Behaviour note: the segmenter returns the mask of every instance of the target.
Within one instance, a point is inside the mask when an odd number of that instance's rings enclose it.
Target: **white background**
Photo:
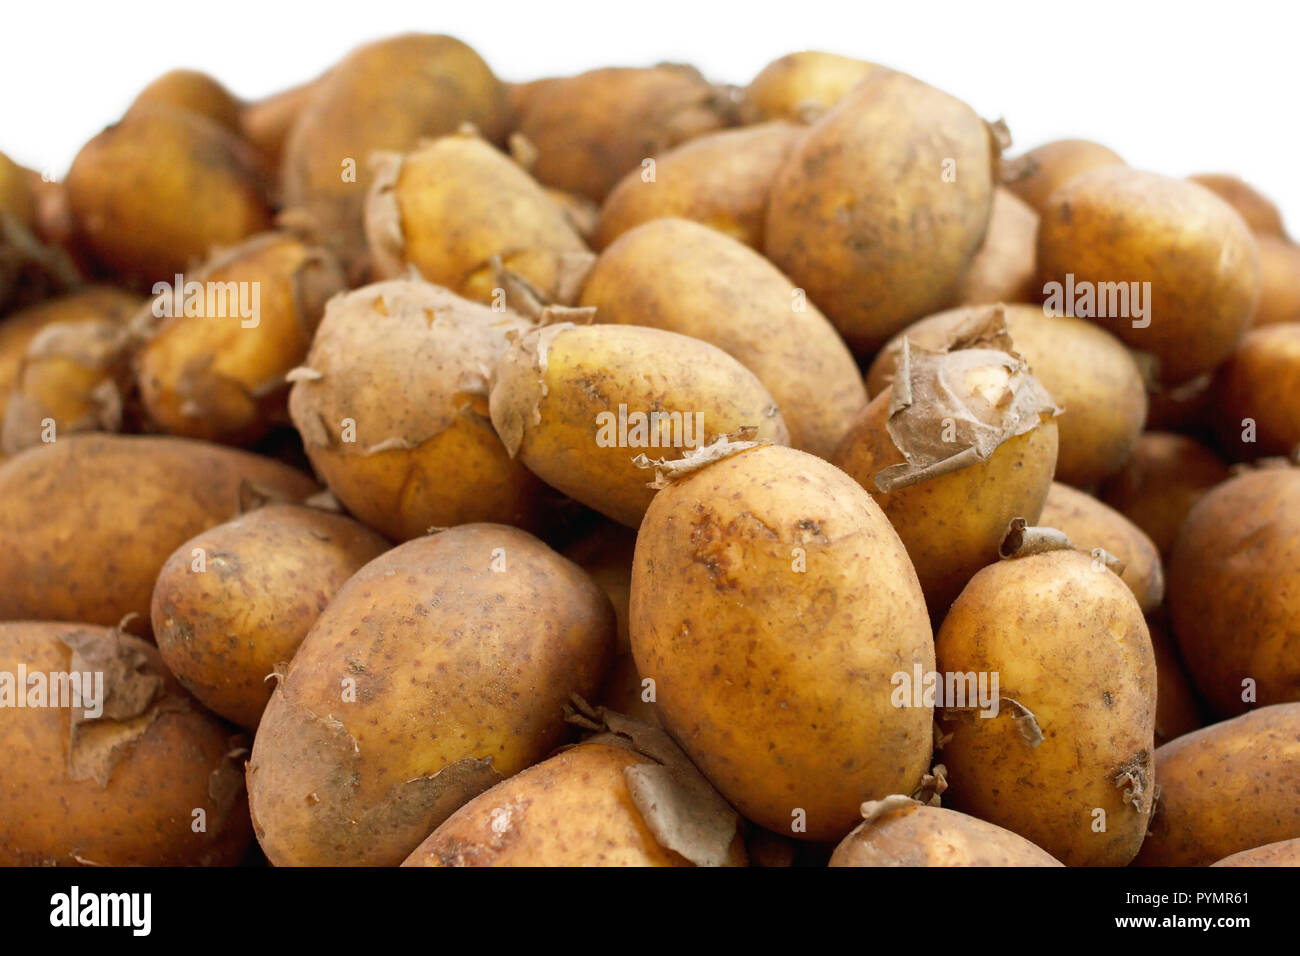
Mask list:
[[[714,0],[531,0],[319,3],[125,0],[105,3],[5,1],[0,18],[0,150],[27,165],[62,175],[82,142],[118,117],[140,87],[167,69],[185,65],[215,74],[240,96],[256,97],[312,77],[360,42],[407,29],[450,33],[473,45],[502,78],[519,80],[607,65],[640,65],[668,59],[694,63],[714,80],[744,84],[769,60],[796,49],[827,49],[895,66],[963,98],[988,118],[1006,117],[1016,141],[1013,153],[1053,138],[1080,136],[1108,144],[1134,165],[1177,176],[1200,171],[1234,172],[1255,184],[1281,206],[1293,233],[1300,228],[1300,6],[1290,0],[1226,0],[1220,3],[1093,0],[1066,5],[1043,2],[823,2],[819,0],[731,3]]]

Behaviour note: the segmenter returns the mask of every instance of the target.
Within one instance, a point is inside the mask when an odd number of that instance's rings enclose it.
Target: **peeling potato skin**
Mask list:
[[[0,866],[67,865],[148,866],[237,865],[252,839],[242,785],[230,805],[222,806],[209,791],[212,774],[226,764],[236,780],[239,776],[232,754],[241,745],[227,726],[192,703],[163,665],[155,648],[141,640],[124,634],[120,640],[146,657],[146,672],[162,679],[162,711],[121,757],[103,788],[93,779],[76,781],[69,777],[69,710],[65,708],[27,708],[8,711],[0,725],[0,748],[9,766],[0,781]],[[31,672],[67,672],[73,654],[58,636],[73,631],[97,633],[110,640],[113,632],[89,625],[20,621],[0,623],[0,669],[14,674],[21,662]],[[201,808],[206,812],[207,833],[192,832],[193,810]]]
[[[599,322],[653,327],[698,338],[722,349],[755,374],[773,396],[789,429],[791,446],[828,458],[868,398],[853,357],[829,321],[810,303],[804,302],[805,312],[795,312],[795,286],[757,253],[707,227],[680,219],[665,218],[651,221],[624,234],[600,256],[585,283],[579,304],[596,307]]]
[[[1182,528],[1169,565],[1168,601],[1173,629],[1194,681],[1218,714],[1230,717],[1257,706],[1242,701],[1242,680],[1254,679],[1259,706],[1300,700],[1300,635],[1297,631],[1297,590],[1300,586],[1300,468],[1276,468],[1240,475],[1210,491],[1192,508]]]
[[[1037,524],[1064,531],[1076,548],[1089,553],[1100,547],[1125,563],[1121,578],[1132,592],[1143,612],[1150,613],[1159,608],[1164,597],[1165,585],[1160,555],[1154,544],[1143,531],[1121,514],[1090,495],[1057,482],[1053,482]]]
[[[580,569],[524,532],[501,525],[465,525],[401,545],[367,565],[345,584],[308,633],[262,717],[247,774],[255,832],[269,859],[276,865],[397,865],[455,809],[491,784],[469,787],[449,803],[402,797],[402,789],[463,760],[489,759],[497,779],[509,777],[541,759],[565,738],[564,706],[573,692],[589,698],[599,686],[612,654],[616,624],[608,599]],[[333,747],[313,746],[310,721],[341,721],[338,743]],[[355,679],[356,702],[342,700],[342,680]],[[504,549],[505,572],[490,570],[497,548]]]
[[[149,83],[135,98],[127,111],[160,107],[185,110],[204,117],[238,135],[241,131],[239,119],[242,103],[216,79],[202,72],[186,69],[177,69],[165,73]]]
[[[1049,142],[1028,151],[1019,157],[1006,161],[1003,168],[1011,174],[1005,177],[1005,187],[1042,216],[1049,208],[1049,198],[1056,189],[1076,176],[1093,169],[1109,166],[1126,166],[1125,162],[1118,154],[1101,144],[1079,139],[1067,139]]]
[[[1039,217],[1033,209],[1005,187],[1000,186],[995,189],[988,227],[984,240],[959,285],[955,300],[956,305],[972,305],[992,303],[1031,302],[1040,298],[1040,289],[1036,281],[1036,241]]]
[[[861,801],[914,790],[929,766],[932,741],[932,709],[892,707],[890,674],[934,667],[931,632],[921,592],[902,544],[881,512],[852,480],[822,460],[792,449],[762,445],[717,462],[675,481],[654,498],[638,536],[630,605],[632,646],[639,673],[656,680],[659,718],[714,786],[747,818],[775,832],[810,841],[838,841],[855,825]],[[806,810],[806,833],[791,833],[795,809]],[[805,549],[806,572],[795,572],[796,548]]]
[[[999,562],[978,573],[953,604],[935,642],[939,673],[998,672],[1000,696],[1014,699],[1035,715],[1044,739],[1033,749],[1023,739],[1004,700],[996,717],[946,716],[942,727],[953,736],[941,751],[950,786],[943,796],[947,805],[1018,833],[1067,865],[1127,865],[1137,853],[1147,828],[1149,813],[1127,803],[1114,775],[1128,762],[1145,755],[1147,766],[1145,800],[1151,798],[1150,764],[1156,715],[1156,666],[1146,623],[1129,589],[1107,569],[1096,570],[1090,556],[1075,551],[1058,551]],[[1106,832],[1093,833],[1094,809],[1106,811]]]
[[[1295,798],[1300,789],[1300,703],[1286,703],[1263,708],[1177,738],[1156,751],[1156,776],[1162,792],[1149,834],[1134,864],[1141,866],[1206,866],[1231,854],[1275,842],[1300,838],[1300,805]]]
[[[185,688],[214,713],[254,731],[275,684],[267,680],[279,663],[289,661],[315,620],[350,576],[389,547],[386,541],[350,518],[310,508],[270,504],[204,532],[179,547],[163,567],[154,586],[151,605],[153,632],[164,662]],[[203,551],[205,571],[194,571],[195,548]]]
[[[800,121],[814,119],[837,103],[862,80],[888,68],[854,58],[821,51],[799,51],[778,58],[763,68],[745,88],[740,107],[741,119],[746,125],[781,119]]]
[[[1212,864],[1213,867],[1300,867],[1300,838],[1296,838],[1263,845],[1232,854]]]
[[[1189,180],[1213,192],[1230,205],[1240,214],[1252,231],[1262,236],[1286,237],[1280,212],[1274,203],[1240,178],[1227,174],[1206,173],[1189,176]]]
[[[1261,266],[1261,294],[1253,322],[1254,327],[1283,323],[1300,323],[1300,245],[1268,236],[1257,235]]]
[[[1216,196],[1195,184],[1122,166],[1109,166],[1073,177],[1052,194],[1042,215],[1038,236],[1038,264],[1041,283],[1064,282],[1068,272],[1077,283],[1150,282],[1148,326],[1133,328],[1133,316],[1093,319],[1133,348],[1153,354],[1160,362],[1159,379],[1166,385],[1181,384],[1211,370],[1229,357],[1250,325],[1260,293],[1260,270],[1257,243],[1239,214]]]
[[[655,180],[643,181],[643,169],[636,167],[623,176],[602,204],[598,227],[592,245],[602,250],[627,231],[654,219],[673,217],[701,223],[761,251],[770,188],[783,162],[806,133],[805,127],[781,121],[705,134],[656,157]]]
[[[889,813],[876,820],[862,823],[836,847],[829,864],[833,867],[1058,867],[1064,865],[1042,849],[1015,833],[972,816],[937,807],[918,806]]]
[[[828,315],[855,353],[870,354],[905,325],[950,304],[986,233],[994,194],[993,170],[996,154],[987,126],[967,105],[909,76],[889,71],[867,78],[820,120],[786,161],[771,190],[765,234],[765,254]],[[956,160],[957,182],[943,182],[943,163]]]
[[[1212,386],[1212,413],[1222,449],[1237,459],[1251,459],[1267,456],[1288,456],[1300,446],[1300,323],[1286,323],[1254,329],[1247,334],[1238,348],[1218,372]],[[1244,441],[1247,417],[1255,422],[1253,443]]]
[[[1205,724],[1202,706],[1173,639],[1163,625],[1148,617],[1148,627],[1154,650],[1157,672],[1157,701],[1155,731],[1155,742],[1157,746],[1199,729]]]
[[[757,439],[788,445],[789,432],[771,396],[754,374],[714,345],[683,335],[639,326],[595,325],[562,327],[549,341],[544,374],[538,369],[537,336],[523,336],[506,353],[494,371],[490,405],[493,424],[509,449],[512,435],[518,435],[516,458],[550,486],[629,527],[637,528],[655,492],[647,486],[654,473],[632,463],[636,454],[679,459],[686,448],[599,447],[597,415],[608,412],[617,417],[620,403],[631,412],[701,413],[704,427],[699,446],[754,426]]]
[[[234,517],[239,511],[241,481],[292,500],[302,500],[320,489],[309,477],[276,461],[239,451],[176,438],[130,436],[80,435],[26,450],[0,465],[0,589],[0,620],[76,620],[112,627],[133,611],[147,621],[152,587],[160,569],[177,546],[203,530]]]

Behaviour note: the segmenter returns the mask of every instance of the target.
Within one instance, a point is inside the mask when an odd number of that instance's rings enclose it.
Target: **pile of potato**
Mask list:
[[[1300,865],[1300,254],[1270,201],[1231,175],[1172,178],[1132,168],[1106,146],[1059,140],[1010,158],[1008,128],[905,72],[824,52],[793,53],[732,88],[675,63],[506,83],[459,40],[413,33],[364,45],[302,87],[250,104],[194,71],[160,76],[52,182],[0,159],[0,864],[483,865]],[[41,695],[16,674],[102,674],[100,712]]]

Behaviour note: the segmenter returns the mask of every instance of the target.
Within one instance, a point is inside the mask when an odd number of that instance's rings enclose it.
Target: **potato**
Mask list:
[[[18,223],[29,229],[34,228],[36,221],[36,205],[25,170],[6,155],[0,152],[0,213],[13,217]]]
[[[723,92],[711,85],[693,68],[668,64],[649,68],[603,68],[568,77],[551,78],[531,86],[525,97],[520,97],[517,128],[538,150],[532,173],[541,183],[601,202],[623,175],[649,159],[691,138],[730,125],[730,107]]]
[[[1011,866],[1052,867],[1063,865],[1039,847],[1010,831],[965,814],[897,797],[863,805],[864,815],[871,814],[837,846],[828,865],[835,867],[1007,867]]]
[[[599,322],[653,327],[698,338],[722,349],[755,374],[773,396],[789,429],[791,446],[828,458],[866,402],[865,388],[852,356],[827,319],[758,253],[706,226],[676,218],[653,220],[624,234],[600,256],[584,284],[579,304],[596,308]]]
[[[1160,794],[1151,830],[1135,863],[1144,866],[1205,866],[1234,853],[1271,843],[1300,838],[1300,804],[1295,798],[1300,789],[1300,703],[1287,703],[1263,708],[1177,738],[1156,750],[1155,761]]]
[[[78,267],[65,248],[71,232],[63,220],[70,218],[59,204],[63,197],[61,184],[44,182],[40,174],[22,167],[0,152],[0,317],[10,310],[17,310],[76,287],[81,281]],[[58,236],[46,231],[56,226],[64,227]]]
[[[1149,823],[1155,780],[1152,773],[1157,684],[1156,667],[1147,626],[1130,590],[1102,563],[1081,552],[1066,549],[1032,553],[990,566],[977,573],[953,604],[935,639],[940,675],[996,675],[997,710],[992,713],[959,702],[943,712],[943,730],[952,735],[941,751],[949,784],[943,800],[953,808],[1016,832],[1067,865],[1126,865],[1136,855]],[[1007,553],[1015,553],[1017,542],[1009,541]]]
[[[1056,189],[1077,175],[1101,167],[1127,165],[1116,153],[1101,144],[1079,139],[1066,139],[1047,143],[1030,150],[1018,157],[1004,161],[1004,185],[1041,216],[1049,209],[1048,199]]]
[[[1300,595],[1300,467],[1263,469],[1231,479],[1206,493],[1189,511],[1169,563],[1168,601],[1173,629],[1195,684],[1219,715],[1231,716],[1260,705],[1300,700],[1300,634],[1296,627]]]
[[[7,711],[0,725],[0,747],[8,764],[0,789],[0,866],[74,865],[137,866],[236,865],[252,840],[240,763],[248,741],[233,736],[225,725],[193,703],[167,671],[153,646],[122,632],[89,625],[22,621],[0,623],[0,700]],[[13,680],[24,668],[29,682],[25,688]]]
[[[151,308],[143,311],[135,325],[142,341],[134,363],[143,406],[158,429],[174,435],[244,445],[288,420],[286,374],[304,360],[328,299],[346,288],[345,276],[335,258],[322,248],[311,247],[288,233],[265,233],[219,253],[188,277],[181,290],[159,283]]]
[[[1300,246],[1285,240],[1257,235],[1261,267],[1261,294],[1252,323],[1255,327],[1279,323],[1300,323]]]
[[[213,712],[254,731],[273,689],[267,679],[281,662],[289,661],[315,620],[350,576],[389,547],[386,541],[349,517],[294,505],[268,505],[208,530],[182,544],[164,564],[153,590],[151,606],[153,633],[164,662],[184,687]]]
[[[553,203],[559,207],[569,224],[587,244],[591,241],[599,225],[600,206],[585,197],[549,187],[544,187],[544,192]]]
[[[618,624],[618,649],[621,654],[631,652],[628,626],[628,610],[632,564],[636,538],[635,533],[626,527],[612,521],[602,520],[596,527],[564,549],[564,555],[584,570],[608,596],[615,611]],[[613,707],[624,714],[628,711]]]
[[[302,501],[318,489],[307,476],[275,461],[239,451],[176,438],[81,435],[27,450],[0,465],[0,620],[58,620],[114,625],[133,612],[147,625],[151,590],[161,567],[178,545],[205,529],[234,517],[241,508],[241,485],[273,497]]]
[[[852,480],[823,460],[792,449],[764,445],[742,450],[677,478],[654,497],[638,535],[630,602],[631,641],[638,672],[655,682],[659,719],[710,781],[746,818],[777,833],[812,841],[839,841],[855,825],[861,801],[917,790],[930,765],[933,709],[927,704],[894,706],[896,675],[933,670],[932,641],[924,600],[906,552],[881,510]]]
[[[1208,373],[1180,386],[1161,388],[1157,385],[1148,394],[1149,406],[1147,428],[1153,431],[1166,431],[1187,432],[1198,436],[1207,428],[1211,401],[1213,397],[1210,387],[1213,375]]]
[[[473,300],[492,304],[498,285],[491,259],[498,255],[503,265],[532,284],[549,299],[567,299],[575,260],[589,265],[590,253],[566,215],[526,171],[471,130],[422,143],[407,154],[379,153],[371,164],[375,175],[366,206],[366,232],[377,277],[407,277],[411,265],[427,280]]]
[[[1300,838],[1277,842],[1237,852],[1210,865],[1216,867],[1293,867],[1300,866]]]
[[[423,138],[449,134],[465,123],[473,123],[489,141],[500,141],[505,133],[509,107],[505,88],[474,50],[450,36],[410,33],[373,42],[355,49],[316,83],[284,142],[281,175],[284,204],[313,240],[335,251],[355,280],[365,278],[363,215],[365,199],[372,179],[369,156],[377,150],[409,150]]]
[[[1038,216],[1034,210],[1005,187],[1000,186],[995,189],[987,232],[983,241],[960,284],[954,301],[956,305],[1036,301],[1040,294],[1036,281],[1036,243]]]
[[[940,348],[969,323],[978,323],[1001,310],[1014,347],[1027,361],[1031,370],[1063,410],[1056,420],[1060,436],[1056,479],[1086,489],[1123,466],[1140,435],[1149,405],[1141,370],[1123,344],[1106,331],[1085,320],[1062,315],[1045,315],[1038,306],[1014,304],[1001,306],[972,306],[949,310],[913,323],[884,347],[870,366],[867,376],[868,393],[876,397],[892,382],[904,334],[915,347]]]
[[[799,51],[778,58],[763,68],[743,91],[740,109],[742,121],[747,124],[780,119],[813,122],[838,102],[863,79],[888,69],[876,64],[854,58],[821,51]]]
[[[1200,729],[1205,724],[1201,705],[1174,641],[1163,626],[1148,618],[1148,628],[1152,641],[1157,673],[1157,700],[1155,726],[1155,744],[1159,746],[1182,735]]]
[[[764,250],[768,257],[825,311],[854,351],[869,355],[902,327],[951,303],[986,234],[994,191],[993,170],[998,151],[987,125],[965,104],[907,75],[890,71],[871,75],[816,123],[779,172],[769,199]],[[899,228],[899,222],[924,222],[924,228]]]
[[[596,700],[600,705],[652,726],[661,726],[655,705],[657,690],[653,681],[647,682],[637,670],[634,658],[629,652],[620,654],[614,661]]]
[[[181,109],[202,116],[237,135],[241,134],[240,113],[242,106],[239,100],[216,79],[202,72],[188,69],[176,69],[163,74],[148,84],[136,97],[127,112],[157,108]]]
[[[1264,456],[1286,456],[1300,448],[1300,323],[1285,323],[1252,329],[1217,374],[1212,387],[1214,422],[1222,449],[1237,459],[1252,459]]]
[[[90,140],[76,157],[65,181],[79,239],[101,265],[113,271],[126,285],[147,287],[156,281],[170,282],[192,264],[207,257],[213,247],[232,243],[270,227],[271,217],[266,190],[254,151],[228,130],[202,116],[178,109],[137,109]]]
[[[1195,184],[1122,166],[1107,166],[1077,175],[1052,193],[1039,225],[1037,257],[1047,308],[1089,318],[1113,332],[1130,347],[1152,354],[1159,362],[1159,380],[1166,385],[1178,385],[1212,369],[1230,356],[1250,323],[1260,291],[1258,246],[1243,220],[1222,200]]]
[[[765,219],[771,186],[782,163],[807,132],[804,127],[788,122],[771,122],[745,128],[707,133],[657,156],[652,176],[647,168],[634,168],[622,177],[602,204],[593,246],[600,250],[634,227],[653,219],[675,217],[702,223],[756,249],[762,250]]]
[[[1228,467],[1208,448],[1192,438],[1168,432],[1148,431],[1139,437],[1133,447],[1131,456],[1120,471],[1105,482],[1101,489],[1101,499],[1126,517],[1150,537],[1162,556],[1168,558],[1172,553],[1178,532],[1189,511],[1206,492],[1229,477]]]
[[[1053,481],[1038,521],[1040,525],[1057,529],[1065,533],[1077,548],[1090,553],[1099,547],[1119,559],[1124,566],[1120,577],[1130,589],[1144,613],[1150,613],[1159,608],[1163,600],[1165,589],[1160,553],[1149,537],[1123,515],[1090,495]]]
[[[1058,439],[1052,400],[1011,346],[996,312],[945,351],[933,351],[905,342],[899,361],[899,380],[871,401],[854,423],[830,460],[871,492],[906,546],[933,616],[940,619],[950,603],[979,569],[995,561],[1009,521],[1017,516],[1036,522],[1046,500],[1056,462]]]
[[[630,527],[638,527],[655,491],[647,485],[652,476],[633,461],[638,454],[674,460],[723,436],[743,434],[784,445],[790,440],[786,425],[771,396],[755,375],[720,349],[696,339],[654,328],[608,325],[583,326],[561,323],[529,331],[517,339],[494,370],[490,396],[491,421],[509,453],[552,487]]]
[[[274,865],[397,865],[459,806],[493,784],[535,763],[564,739],[564,706],[572,693],[589,696],[599,687],[613,648],[616,622],[607,598],[581,570],[523,531],[501,525],[470,524],[405,543],[367,564],[341,588],[305,637],[261,718],[247,773],[254,832]]]
[[[1260,235],[1281,238],[1286,236],[1280,212],[1274,203],[1240,178],[1232,175],[1207,173],[1192,175],[1188,179],[1213,192],[1234,208],[1253,231]]]
[[[285,143],[294,124],[321,84],[323,76],[314,80],[276,93],[262,99],[242,105],[238,118],[240,133],[263,157],[268,168],[277,169],[281,166]]]

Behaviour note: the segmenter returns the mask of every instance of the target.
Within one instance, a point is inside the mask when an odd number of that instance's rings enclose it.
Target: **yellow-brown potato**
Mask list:
[[[913,344],[932,349],[944,346],[967,322],[977,322],[1001,308],[1014,348],[1027,359],[1031,370],[1063,411],[1057,418],[1060,445],[1056,470],[1057,480],[1086,489],[1121,467],[1129,456],[1147,417],[1148,401],[1141,370],[1127,349],[1110,333],[1085,320],[1062,315],[1045,315],[1039,306],[1012,304],[999,307],[973,306],[949,310],[913,323],[886,345],[871,364],[866,379],[869,394],[877,397],[892,381],[904,335]]]
[[[179,297],[170,283],[155,286],[156,298],[135,323],[142,341],[135,357],[136,375],[143,407],[157,428],[170,434],[241,445],[257,439],[273,426],[288,422],[286,374],[303,361],[328,299],[346,288],[346,279],[336,259],[324,249],[309,246],[289,233],[266,233],[219,253],[188,277]]]
[[[869,76],[818,122],[784,164],[772,188],[767,215],[764,250],[767,256],[829,316],[853,350],[868,355],[909,322],[949,305],[985,236],[994,193],[993,170],[998,151],[989,128],[966,104],[907,75],[890,71]]]
[[[583,288],[579,304],[596,307],[599,322],[653,327],[698,338],[722,349],[755,374],[774,398],[789,429],[791,446],[828,458],[866,402],[866,391],[853,357],[828,320],[792,286],[791,282],[755,251],[712,229],[679,218],[656,219],[626,233],[600,255]]]
[[[0,152],[0,212],[13,217],[17,222],[30,229],[36,224],[36,204],[30,188],[30,181],[25,170],[6,155]]]
[[[147,287],[156,281],[171,282],[176,274],[208,256],[214,247],[230,244],[271,226],[265,183],[251,147],[206,117],[176,109],[137,109],[90,140],[76,157],[65,181],[79,239],[98,262],[114,272],[126,284]]]
[[[579,565],[601,588],[611,600],[618,623],[618,649],[621,654],[631,651],[628,633],[628,609],[632,563],[636,539],[636,534],[625,526],[612,521],[602,520],[594,529],[564,549],[564,556]],[[629,713],[618,707],[612,707],[621,713]]]
[[[1300,838],[1262,845],[1230,855],[1210,865],[1216,867],[1300,867]]]
[[[1166,559],[1171,555],[1179,531],[1189,511],[1206,492],[1229,477],[1228,467],[1215,453],[1194,439],[1176,433],[1149,431],[1139,437],[1125,466],[1102,486],[1101,497],[1109,505],[1124,515],[1146,533]]]
[[[888,69],[876,64],[850,57],[822,51],[800,51],[780,57],[764,67],[743,91],[740,107],[741,119],[747,124],[780,119],[813,122],[843,98],[851,89],[868,76]]]
[[[372,164],[374,179],[366,205],[366,233],[376,278],[407,276],[412,265],[423,278],[473,300],[492,304],[498,285],[491,259],[497,255],[504,267],[528,281],[549,300],[570,299],[573,289],[566,297],[574,261],[589,261],[590,252],[564,212],[523,168],[470,130],[422,143],[409,154],[379,153]]]
[[[693,137],[730,125],[730,106],[724,94],[692,68],[667,64],[648,68],[603,68],[568,77],[552,78],[533,85],[521,102],[516,127],[538,151],[532,174],[544,184],[601,202],[622,176],[644,161]]]
[[[1048,199],[1054,190],[1081,173],[1105,166],[1126,165],[1121,157],[1107,147],[1086,140],[1068,139],[1046,143],[1004,163],[1004,182],[1006,187],[1041,215],[1048,209]]]
[[[790,122],[772,122],[734,130],[724,130],[703,135],[657,156],[652,177],[646,168],[631,169],[617,184],[601,206],[599,225],[592,245],[602,250],[626,231],[652,219],[676,217],[701,223],[761,251],[770,188],[782,163],[806,133],[805,128]]]
[[[182,685],[210,710],[248,729],[255,729],[274,686],[267,679],[281,662],[288,662],[314,622],[346,580],[389,547],[386,541],[349,517],[294,505],[267,505],[204,532],[181,545],[164,564],[152,592],[151,615],[154,636],[164,661]]]
[[[431,528],[488,520],[536,528],[542,519],[546,505],[543,485],[505,450],[488,417],[488,375],[507,347],[507,332],[522,332],[529,324],[512,313],[499,313],[426,282],[395,280],[366,286],[330,301],[304,366],[294,372],[289,409],[315,470],[352,514],[394,541],[423,536]]]
[[[1207,173],[1188,176],[1190,180],[1210,190],[1230,204],[1242,217],[1253,231],[1260,235],[1284,238],[1286,234],[1280,212],[1275,204],[1253,187],[1238,177],[1228,174]]]
[[[262,99],[245,104],[241,108],[238,121],[241,134],[263,156],[268,168],[279,169],[282,160],[285,143],[292,128],[323,79],[319,78],[273,94]]]
[[[1148,628],[1152,641],[1157,673],[1157,700],[1155,726],[1155,742],[1158,747],[1173,739],[1201,728],[1205,723],[1201,706],[1175,642],[1164,626],[1148,618]]]
[[[0,316],[75,288],[81,281],[79,263],[69,253],[71,229],[62,184],[45,182],[40,174],[19,165],[0,152]]]
[[[571,694],[590,696],[598,688],[613,651],[615,619],[607,598],[580,569],[525,532],[501,525],[471,524],[405,543],[367,564],[342,587],[305,637],[262,717],[247,770],[254,831],[269,859],[276,865],[397,865],[458,807],[487,788],[537,762],[565,738],[565,706]]]
[[[165,73],[149,83],[136,97],[127,111],[159,107],[184,110],[200,115],[237,134],[241,134],[240,117],[242,103],[216,79],[202,72],[188,69],[177,69]]]
[[[1121,578],[1130,589],[1144,613],[1154,612],[1160,606],[1164,596],[1165,586],[1160,555],[1155,545],[1145,533],[1123,515],[1090,495],[1058,482],[1053,482],[1037,524],[1063,531],[1077,548],[1090,553],[1099,547],[1124,563]]]
[[[1007,188],[1000,186],[995,189],[988,227],[984,240],[959,285],[954,303],[958,305],[1036,301],[1040,294],[1036,280],[1036,247],[1038,216],[1036,212]]]
[[[1300,448],[1300,323],[1285,323],[1252,329],[1218,373],[1212,386],[1214,420],[1222,449],[1236,459],[1252,459],[1265,456],[1286,456]]]
[[[1037,260],[1047,307],[1094,320],[1133,348],[1153,355],[1159,362],[1158,379],[1165,385],[1181,384],[1215,368],[1231,354],[1252,320],[1259,294],[1259,259],[1256,241],[1240,215],[1218,197],[1193,183],[1121,166],[1107,166],[1074,176],[1052,193],[1039,225]]]
[[[1300,246],[1289,241],[1268,236],[1257,235],[1261,267],[1261,292],[1253,323],[1255,327],[1280,323],[1300,323]]]
[[[505,87],[473,49],[449,36],[409,33],[373,42],[355,49],[315,84],[285,142],[281,178],[283,201],[313,240],[333,250],[355,278],[365,277],[363,215],[365,199],[372,177],[370,158],[375,151],[412,149],[420,139],[452,133],[464,123],[473,123],[488,140],[499,141],[505,134],[509,107]]]
[[[750,447],[678,478],[654,497],[638,535],[630,603],[631,640],[638,671],[656,683],[659,719],[710,781],[747,818],[777,833],[810,841],[839,841],[856,824],[860,802],[918,788],[930,765],[933,710],[926,702],[894,706],[895,675],[934,669],[931,632],[921,591],[901,541],[871,497],[839,470],[813,455],[777,446]]]
[[[490,400],[491,421],[508,451],[546,483],[586,505],[632,528],[638,527],[655,491],[648,486],[654,475],[634,462],[637,457],[674,460],[721,437],[742,435],[786,445],[790,436],[780,411],[757,377],[725,352],[701,340],[654,328],[614,325],[576,326],[561,322],[520,335],[493,372]]]
[[[941,752],[950,785],[943,797],[945,804],[1022,835],[1067,865],[1125,865],[1134,859],[1147,829],[1156,780],[1152,773],[1157,684],[1156,668],[1147,626],[1130,590],[1108,569],[1080,551],[1058,550],[1005,560],[979,572],[953,604],[938,633],[936,647],[939,674],[997,675],[998,710],[992,717],[977,709],[944,711],[943,730],[952,735]]]
[[[1042,849],[1015,833],[972,816],[911,801],[863,822],[836,847],[829,865],[835,867],[1055,867],[1063,865]],[[864,809],[880,806],[867,803]]]
[[[231,519],[241,511],[241,484],[262,494],[297,501],[312,495],[319,488],[308,476],[276,461],[240,451],[177,438],[78,435],[26,450],[0,465],[0,620],[59,620],[114,625],[131,613],[141,615],[147,628],[150,595],[158,572],[176,547],[204,529]]]
[[[0,866],[75,865],[127,866],[237,865],[252,839],[240,766],[248,743],[194,703],[169,674],[152,645],[122,632],[85,624],[0,622],[0,675],[0,697],[6,712],[0,724],[0,748],[8,765],[0,782]],[[29,706],[16,707],[14,677],[23,666],[30,679],[42,674],[43,706],[30,706],[36,686],[16,689]],[[66,675],[90,692],[79,698],[60,697],[61,706],[53,706],[56,686],[67,695],[68,685],[55,685],[49,675]],[[97,688],[92,673],[103,679]]]
[[[1300,700],[1300,633],[1295,626],[1300,607],[1300,467],[1265,468],[1232,479],[1207,492],[1188,513],[1170,560],[1168,598],[1172,628],[1196,685],[1219,715],[1231,716],[1260,705]]]
[[[1300,740],[1300,702],[1276,705],[1209,726],[1166,743],[1156,751],[1155,762],[1160,795],[1150,832],[1135,863],[1147,866],[1206,866],[1229,855],[1270,843],[1300,838]]]
[[[544,192],[553,203],[558,206],[571,226],[585,242],[590,242],[595,234],[599,224],[600,208],[597,204],[583,196],[544,186]]]

